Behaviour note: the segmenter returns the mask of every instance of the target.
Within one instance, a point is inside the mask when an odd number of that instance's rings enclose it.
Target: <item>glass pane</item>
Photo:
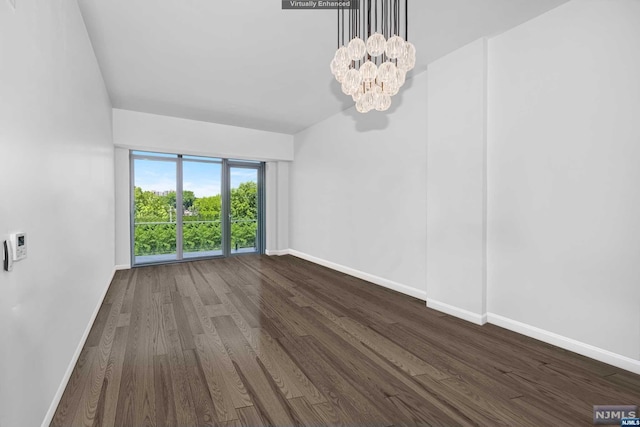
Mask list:
[[[230,185],[231,189],[230,198],[231,248],[231,253],[238,253],[257,252],[258,212],[258,169],[254,168],[230,167]]]
[[[163,158],[176,159],[178,156],[175,154],[158,153],[152,152],[137,151],[133,151],[132,154],[135,156],[154,157],[159,158]]]
[[[222,165],[218,163],[199,162],[183,160],[183,258],[189,258],[222,255],[222,235],[221,210],[222,206],[221,185],[221,175]]]
[[[198,156],[183,155],[182,158],[186,160],[194,160],[210,162],[217,162],[222,163],[222,159],[213,158]]]
[[[176,215],[175,206],[176,184],[176,163],[167,161],[157,161],[145,159],[134,159],[134,202],[135,206],[134,219],[134,260],[136,264],[174,260],[176,259]]]

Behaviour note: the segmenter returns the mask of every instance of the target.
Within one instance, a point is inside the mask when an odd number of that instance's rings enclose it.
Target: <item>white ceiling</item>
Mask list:
[[[353,105],[351,98],[342,94],[328,68],[336,48],[336,11],[282,10],[280,0],[260,0],[248,1],[224,0],[78,0],[114,107],[118,108],[293,134]],[[423,72],[429,63],[480,37],[496,35],[559,5],[568,0],[409,0],[409,39],[417,47],[418,59],[412,74]]]

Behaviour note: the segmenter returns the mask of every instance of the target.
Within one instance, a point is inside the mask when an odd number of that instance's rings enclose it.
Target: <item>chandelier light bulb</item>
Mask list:
[[[396,65],[388,60],[387,62],[381,64],[378,70],[378,81],[385,83],[396,80]]]
[[[394,82],[389,82],[384,84],[383,85],[383,93],[384,93],[390,96],[395,96],[399,91],[399,86]]]
[[[362,82],[362,77],[359,71],[355,69],[350,69],[345,75],[343,79],[342,85],[343,85],[342,89],[345,94],[352,95],[357,92],[359,87]]]
[[[336,52],[334,59],[337,63],[344,66],[344,67],[348,67],[351,62],[350,56],[347,47],[343,46],[341,46]]]
[[[375,104],[375,98],[373,92],[369,91],[362,96],[361,100],[363,107],[367,112],[373,109]]]
[[[362,97],[364,93],[363,89],[362,91],[362,86],[360,86],[360,87],[352,96],[353,101],[357,103]]]
[[[406,42],[405,45],[405,55],[415,61],[416,55],[416,50],[415,46],[411,43],[410,42]]]
[[[366,43],[367,51],[372,57],[377,57],[384,53],[386,48],[386,39],[381,33],[375,33],[368,38]]]
[[[331,63],[330,66],[332,74],[335,76],[338,81],[341,81],[341,76],[342,76],[348,71],[348,67],[341,64],[334,59]]]
[[[366,46],[364,41],[358,37],[355,37],[349,42],[348,47],[349,58],[354,61],[362,60],[366,52]]]
[[[378,96],[375,103],[375,109],[378,111],[385,111],[389,109],[392,103],[391,96],[383,93]]]
[[[403,56],[397,59],[397,68],[403,70],[405,73],[411,70],[411,63],[409,59],[404,56]]]
[[[397,36],[393,36],[387,41],[386,46],[386,53],[388,58],[392,59],[396,59],[405,53],[405,41],[401,37]]]
[[[406,72],[409,71],[415,67],[416,55],[416,51],[415,46],[411,43],[406,43],[403,54],[398,58],[398,62],[397,66]]]
[[[360,68],[360,72],[362,76],[362,80],[365,82],[370,82],[374,80],[376,78],[378,70],[377,66],[372,62],[370,61],[366,61]]]

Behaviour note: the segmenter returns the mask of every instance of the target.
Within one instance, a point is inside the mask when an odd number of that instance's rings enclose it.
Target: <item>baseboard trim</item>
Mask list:
[[[492,313],[488,313],[487,318],[487,322],[518,333],[556,346],[608,364],[640,375],[640,361],[615,353],[545,330],[508,318]]]
[[[427,307],[453,316],[470,322],[479,325],[484,325],[487,321],[487,315],[486,313],[482,315],[457,307],[435,300],[427,298],[426,303]]]
[[[283,250],[266,250],[265,253],[266,255],[271,256],[280,256],[287,255],[291,252],[287,249]]]
[[[116,265],[115,267],[115,271],[122,270],[126,270],[131,269],[131,265],[127,264],[122,264],[124,265]]]
[[[426,300],[426,292],[416,288],[405,285],[383,278],[367,273],[313,256],[293,249],[290,249],[286,252],[291,255],[340,272],[375,284],[416,298],[422,300]]]
[[[74,353],[59,387],[47,412],[41,427],[49,427],[52,421],[58,406],[78,360],[94,323],[112,282],[116,272],[119,266],[115,266],[111,278],[108,282],[100,299],[81,338],[80,342]]]

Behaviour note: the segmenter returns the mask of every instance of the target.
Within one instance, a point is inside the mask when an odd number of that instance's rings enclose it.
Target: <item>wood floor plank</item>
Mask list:
[[[173,300],[172,307],[177,329],[178,334],[181,343],[181,347],[185,350],[193,350],[195,347],[193,340],[193,336],[192,325],[198,325],[199,333],[203,333],[202,328],[197,320],[189,319],[183,302],[187,299],[182,297],[182,295],[178,293],[172,294]]]
[[[217,295],[207,281],[203,273],[196,263],[188,263],[189,271],[195,288],[201,300],[204,305],[217,305],[221,303]]]
[[[138,374],[135,390],[134,409],[134,424],[138,426],[153,426],[155,422],[155,393],[153,360],[154,352],[153,332],[154,328],[153,305],[153,285],[157,279],[155,272],[157,267],[147,267],[140,275],[137,287],[138,291],[135,296],[139,301],[134,301],[134,306],[139,307],[140,316],[136,319],[139,330],[137,352],[135,357]]]
[[[195,410],[198,426],[216,426],[216,415],[213,400],[208,388],[202,368],[197,356],[194,350],[185,350],[183,353],[185,362],[185,366],[187,373]]]
[[[640,376],[491,325],[478,326],[427,308],[422,301],[291,256],[275,257],[244,255],[230,258],[143,267],[116,273],[50,425],[55,426],[192,426],[321,425],[344,426],[486,425],[531,426],[591,424],[593,404],[640,404]]]
[[[165,354],[154,356],[154,378],[156,405],[156,418],[158,427],[171,427],[179,424],[176,417],[175,398],[173,392],[173,380],[171,376],[169,356]]]
[[[122,327],[129,326],[130,322],[130,313],[121,313],[119,316],[117,327]]]
[[[189,426],[198,424],[190,386],[188,380],[180,338],[178,330],[166,330],[170,372],[171,376],[177,423],[177,425],[184,425]]]
[[[480,389],[460,378],[454,377],[438,381],[438,383],[446,386],[448,399],[454,402],[457,407],[466,407],[465,411],[473,414],[474,421],[487,420],[483,423],[494,425],[509,425],[514,423],[520,426],[534,426],[539,425],[539,420],[528,418],[523,414],[515,412],[510,404],[510,401],[488,393],[484,389]],[[424,376],[418,376],[418,378],[424,384],[433,384],[431,379]]]
[[[317,343],[314,337],[304,337],[306,343],[309,350],[316,354],[337,371],[337,373],[363,396],[385,413],[394,413],[389,406],[389,401],[383,398],[391,396],[404,396],[404,401],[417,399],[421,401],[421,405],[434,419],[449,420],[461,425],[467,424],[470,420],[454,406],[440,398],[438,393],[432,393],[432,388],[426,389],[418,384],[415,379],[400,369],[383,356],[377,353],[373,349],[365,348],[360,355],[357,349],[344,345],[341,352],[330,339],[330,335],[317,333]],[[400,413],[394,420],[406,421]],[[366,388],[362,386],[362,378],[368,379]],[[335,363],[336,358],[340,358],[342,364]]]
[[[209,317],[227,316],[230,315],[230,314],[224,304],[220,303],[222,304],[206,306],[207,313]]]
[[[640,396],[640,376],[630,376],[623,373],[617,373],[603,378],[611,385],[616,387],[620,390],[624,390],[635,395],[636,396]]]
[[[148,417],[155,417],[149,395],[153,395],[153,366],[152,359],[150,327],[151,296],[149,267],[136,273],[134,292],[131,307],[131,318],[124,359],[122,377],[119,390],[115,426],[143,425]],[[155,406],[155,397],[153,397],[153,406]],[[127,296],[125,296],[125,304],[127,301]]]
[[[112,348],[103,382],[103,386],[98,404],[99,409],[96,414],[93,425],[95,427],[102,426],[106,427],[115,425],[118,396],[121,381],[128,331],[128,327],[117,327]]]
[[[167,335],[167,332],[172,330],[177,331],[177,324],[174,312],[173,303],[162,304],[162,318],[163,326],[165,334],[165,339]],[[165,344],[166,346],[166,341]]]
[[[78,410],[73,423],[75,425],[92,426],[96,417],[100,395],[105,389],[104,381],[109,363],[121,309],[126,291],[126,288],[121,288],[113,299],[113,303],[104,305],[106,316],[100,329],[101,333],[97,343],[97,349],[93,369],[89,374],[94,380],[90,383],[91,387],[87,388],[81,397]]]
[[[216,267],[209,266],[208,270],[205,270],[203,274],[208,284],[210,285],[214,292],[219,298],[221,294],[230,293],[231,291],[229,286],[220,276],[217,271]]]
[[[99,345],[107,319],[111,310],[112,304],[103,304],[104,309],[99,310],[98,314],[89,334],[85,345],[89,347],[95,347]]]
[[[197,318],[203,333],[213,333],[214,329],[210,317],[209,311],[203,302],[193,282],[183,279],[181,284],[185,289],[188,296],[192,304],[194,313]],[[220,302],[216,306],[222,305],[216,295],[216,301]],[[200,329],[192,329],[195,334]]]
[[[326,399],[300,369],[291,359],[278,342],[265,331],[255,330],[252,345],[260,357],[267,361],[265,364],[269,370],[267,363],[275,365],[272,369],[277,370],[272,376],[277,383],[279,377],[283,383],[281,387],[282,393],[288,398],[298,397],[298,393],[312,403],[321,403],[326,402]]]
[[[339,372],[338,372],[311,347],[312,337],[298,337],[295,342],[287,338],[279,339],[283,346],[301,368],[305,374],[324,395],[328,401],[335,407],[339,419],[344,419],[351,423],[363,423],[375,425],[386,425],[388,422],[378,410],[372,406],[362,394],[348,383]]]
[[[261,368],[255,361],[256,355],[237,327],[232,318],[228,316],[223,316],[212,319],[228,354],[234,364],[237,372],[250,395],[254,405],[258,407],[261,416],[273,425],[291,425],[291,420],[286,409],[282,407],[281,403],[274,394],[270,384]]]
[[[467,364],[467,359],[457,351],[447,351],[422,339],[401,326],[396,324],[387,326],[383,328],[379,325],[371,326],[377,332],[415,354],[420,354],[424,360],[428,360],[434,371],[428,374],[433,380],[440,380],[452,377],[459,377],[485,388],[487,392],[499,395],[508,399],[522,396],[522,392],[513,387],[505,381],[501,381],[493,370],[490,375],[477,369],[473,364]]]
[[[227,353],[216,331],[216,335],[195,335],[196,350],[201,364],[204,377],[217,414],[216,418],[220,421],[230,421],[238,418],[238,414],[234,409],[253,405],[250,398]]]
[[[123,288],[127,288],[129,280],[129,275],[128,271],[122,270],[117,270],[115,274],[103,301],[103,304],[112,304],[114,299],[121,290]]]
[[[324,425],[345,427],[348,426],[353,425],[348,416],[343,412],[334,404],[330,402],[321,403],[312,405],[314,409],[318,414],[322,420]]]
[[[428,364],[410,352],[401,347],[367,327],[347,317],[337,319],[338,325],[362,342],[382,355],[399,368],[411,375],[421,375],[432,371]]]
[[[133,302],[134,295],[137,281],[137,277],[138,269],[130,270],[129,279],[127,283],[125,298],[121,309],[121,313],[131,313]]]
[[[189,324],[189,328],[192,334],[199,334],[204,333],[204,331],[200,317],[197,312],[194,305],[192,297],[182,297],[182,305],[184,308]]]
[[[299,398],[293,398],[288,400],[289,404],[296,415],[296,419],[299,420],[301,425],[308,426],[323,426],[327,424],[314,406],[309,403],[303,396]]]
[[[85,388],[89,386],[88,378],[90,378],[89,373],[98,348],[94,347],[87,347],[85,346],[82,351],[70,378],[62,398],[57,409],[51,425],[57,427],[64,427],[71,424],[78,408],[79,400],[83,393]]]
[[[152,305],[151,314],[152,318],[150,323],[151,329],[151,334],[153,345],[153,355],[167,355],[165,328],[163,308],[163,299],[161,293],[152,293]]]
[[[264,335],[260,329],[254,329],[249,337],[248,341],[255,352],[258,358],[264,366],[269,378],[275,383],[280,393],[287,399],[304,396],[297,386],[295,379],[289,376],[288,372],[283,369],[276,355],[272,353],[272,349],[267,343],[266,332]]]
[[[239,419],[240,425],[246,427],[258,427],[262,426],[267,427],[271,426],[268,421],[263,418],[258,411],[254,406],[249,406],[251,407],[238,408]]]

